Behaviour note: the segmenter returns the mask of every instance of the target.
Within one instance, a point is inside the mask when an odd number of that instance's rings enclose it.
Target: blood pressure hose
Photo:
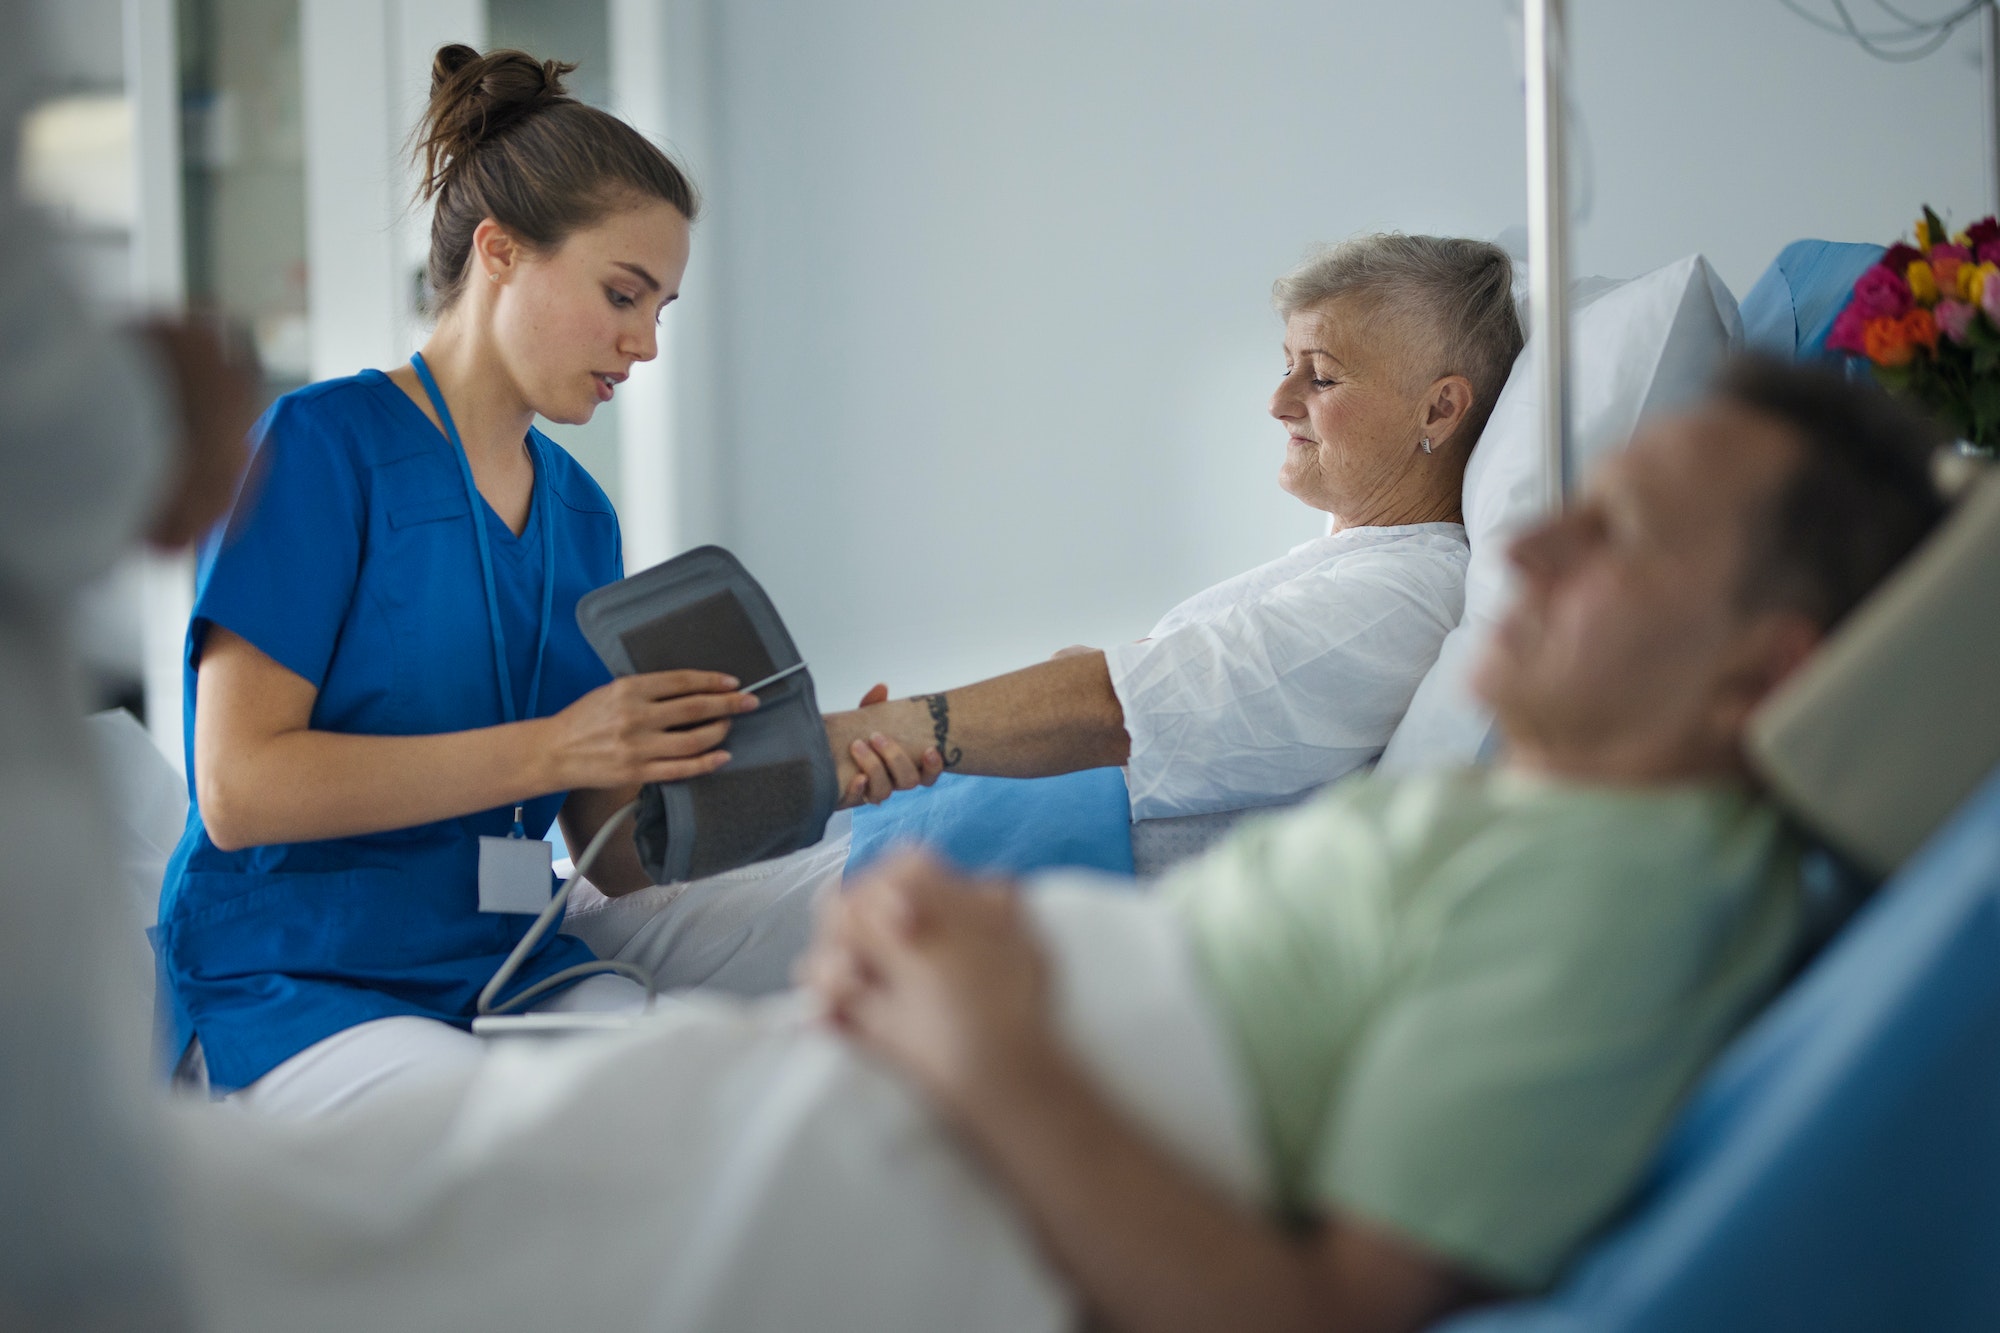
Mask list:
[[[638,811],[637,799],[619,808],[603,823],[582,854],[574,860],[572,875],[561,884],[520,942],[516,945],[479,994],[476,1011],[479,1017],[511,1013],[562,985],[591,975],[608,974],[622,975],[644,986],[648,1008],[658,992],[650,974],[628,963],[604,959],[568,967],[529,986],[504,1001],[496,1000],[564,911],[573,885],[587,876],[615,832]]]

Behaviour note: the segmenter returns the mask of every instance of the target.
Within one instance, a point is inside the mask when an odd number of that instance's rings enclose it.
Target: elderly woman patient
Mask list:
[[[1285,320],[1284,371],[1269,407],[1288,435],[1279,481],[1286,491],[1332,518],[1332,533],[1190,598],[1161,620],[1147,639],[1101,651],[1082,651],[962,689],[874,706],[835,720],[857,737],[872,735],[959,772],[1028,777],[1110,764],[1127,765],[1135,818],[1270,805],[1343,775],[1379,754],[1445,635],[1461,616],[1467,547],[1459,506],[1464,467],[1522,345],[1506,254],[1485,242],[1380,234],[1337,246],[1278,282],[1274,297]]]
[[[828,716],[834,751],[873,779],[872,798],[935,779],[940,770],[1024,778],[1125,764],[1135,821],[1283,803],[1372,761],[1381,751],[1462,608],[1468,548],[1459,508],[1463,471],[1522,344],[1507,254],[1491,244],[1464,239],[1379,233],[1327,249],[1275,284],[1275,302],[1284,319],[1283,372],[1268,409],[1288,436],[1278,481],[1289,494],[1331,517],[1331,532],[1192,597],[1163,617],[1144,641],[1080,650],[975,685]],[[752,992],[778,985],[803,936],[803,897],[840,874],[848,844],[837,835],[813,850],[683,891],[647,891],[615,904],[585,895],[568,926],[598,952],[650,968],[665,985],[718,984]]]

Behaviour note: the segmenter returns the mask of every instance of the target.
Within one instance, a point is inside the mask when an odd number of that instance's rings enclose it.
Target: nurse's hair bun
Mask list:
[[[480,53],[461,43],[441,47],[434,58],[430,102],[412,137],[419,171],[419,199],[434,205],[427,280],[431,310],[442,313],[463,293],[474,230],[490,217],[532,248],[553,249],[575,230],[595,224],[611,212],[654,198],[669,204],[691,223],[699,210],[698,195],[684,172],[659,148],[615,116],[569,97],[563,81],[577,66],[511,49]]]
[[[434,57],[428,110],[419,131],[422,158],[421,191],[425,198],[435,198],[447,173],[485,140],[559,100],[569,101],[563,79],[577,68],[575,64],[553,60],[540,61],[520,50],[497,50],[483,55],[464,43],[442,46]]]

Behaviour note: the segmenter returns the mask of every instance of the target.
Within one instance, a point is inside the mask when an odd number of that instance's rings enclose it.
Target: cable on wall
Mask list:
[[[1835,15],[1833,19],[1807,9],[1801,0],[1778,0],[1789,12],[1824,31],[1848,38],[1878,60],[1899,63],[1921,60],[1939,49],[1957,29],[1993,5],[1996,0],[1969,0],[1947,14],[1926,20],[1909,14],[1888,0],[1872,0],[1874,7],[1896,26],[1867,32],[1854,17],[1847,0],[1827,0]]]

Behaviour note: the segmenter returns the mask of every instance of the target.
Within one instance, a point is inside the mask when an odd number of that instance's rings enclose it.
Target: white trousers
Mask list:
[[[600,957],[630,963],[650,975],[659,991],[706,987],[751,997],[788,988],[792,966],[810,939],[817,895],[838,888],[850,845],[848,818],[841,814],[821,842],[800,852],[698,881],[657,887],[610,899],[583,883],[575,887],[564,931],[581,939]],[[233,1106],[275,1115],[312,1117],[336,1112],[377,1091],[417,1080],[461,1076],[487,1052],[491,1041],[434,1019],[398,1015],[359,1024],[313,1044],[224,1100]],[[531,1012],[635,1012],[643,1006],[645,989],[627,978],[608,974],[588,978],[532,1007]]]
[[[404,1015],[363,1022],[315,1043],[277,1066],[255,1082],[225,1097],[225,1103],[247,1110],[287,1117],[315,1117],[337,1112],[374,1093],[425,1079],[462,1077],[487,1053],[487,1040],[435,1019]],[[630,979],[610,973],[588,977],[529,1009],[533,1012],[638,1012],[644,1007],[645,989]]]
[[[850,820],[839,814],[821,842],[798,852],[696,881],[653,887],[617,898],[605,898],[586,883],[574,889],[562,932],[581,939],[598,957],[630,963],[648,974],[661,991],[703,987],[750,998],[774,993],[792,986],[791,969],[811,939],[816,905],[822,895],[838,891],[851,843]]]

